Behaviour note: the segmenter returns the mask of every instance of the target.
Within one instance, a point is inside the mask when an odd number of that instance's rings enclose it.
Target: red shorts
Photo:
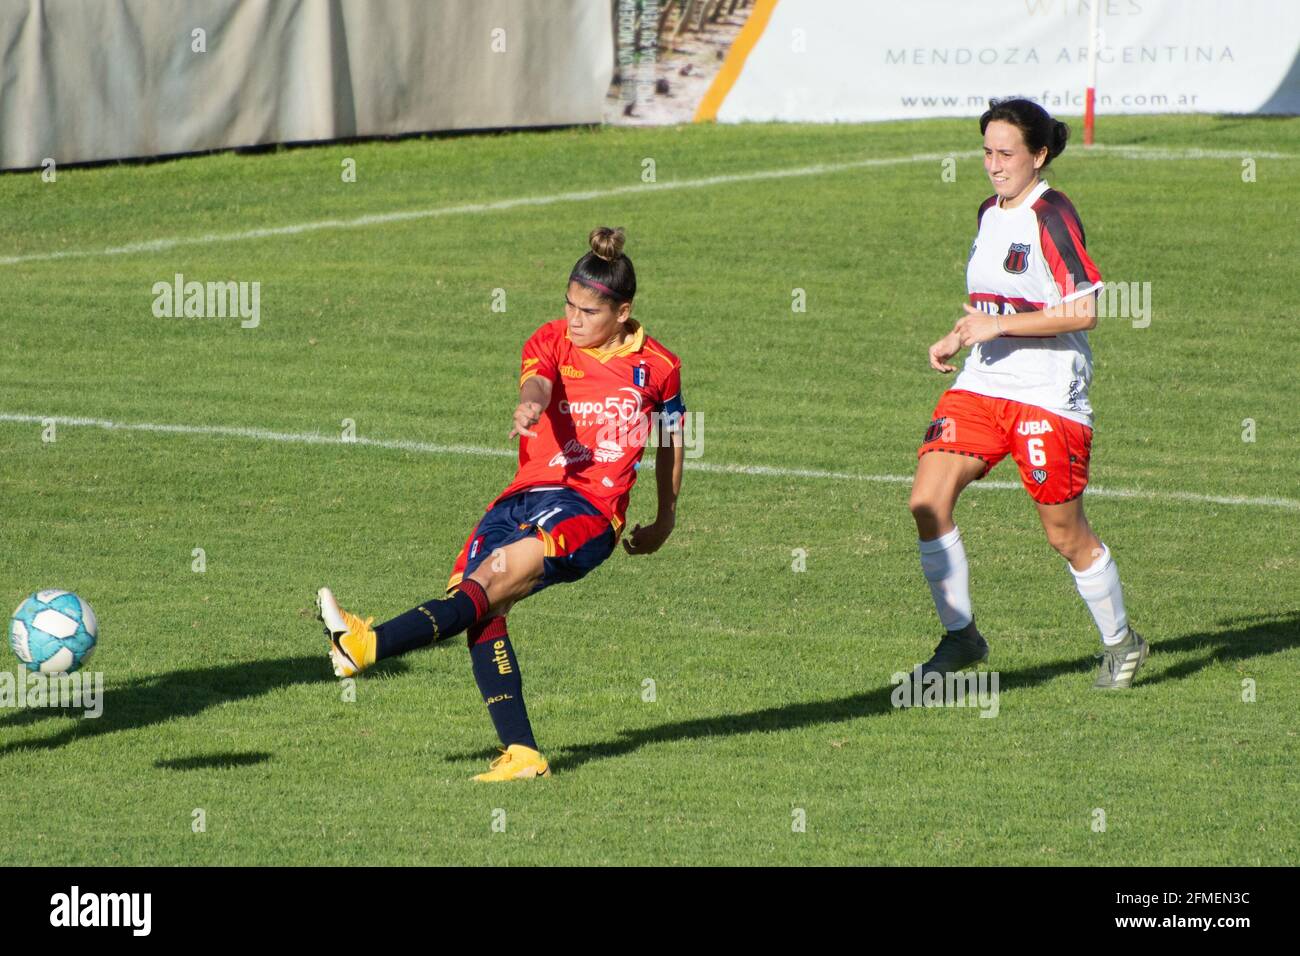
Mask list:
[[[1022,482],[1033,499],[1040,504],[1062,504],[1080,496],[1087,486],[1092,434],[1091,428],[1041,407],[961,390],[949,390],[940,398],[918,454],[918,459],[929,452],[942,451],[978,458],[987,463],[981,478],[1009,453],[1019,467]]]

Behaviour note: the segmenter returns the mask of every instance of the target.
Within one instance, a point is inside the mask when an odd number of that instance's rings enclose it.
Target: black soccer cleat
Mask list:
[[[934,672],[943,675],[963,670],[971,666],[989,660],[989,644],[976,629],[973,619],[968,625],[960,630],[947,632],[935,649],[933,656],[921,666],[921,673],[923,677]]]

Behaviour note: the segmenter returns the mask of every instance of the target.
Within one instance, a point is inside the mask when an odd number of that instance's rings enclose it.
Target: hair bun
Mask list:
[[[1051,157],[1055,157],[1064,151],[1069,137],[1070,129],[1066,123],[1058,120],[1053,127],[1052,140],[1049,153]]]
[[[614,228],[603,226],[592,230],[589,237],[590,246],[595,255],[604,260],[612,262],[621,256],[625,240],[625,231],[620,227]]]

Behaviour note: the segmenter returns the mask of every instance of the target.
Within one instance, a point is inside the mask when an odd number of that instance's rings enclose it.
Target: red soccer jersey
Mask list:
[[[619,349],[607,352],[576,346],[569,337],[566,319],[561,318],[542,325],[523,346],[520,385],[537,374],[553,382],[551,401],[535,428],[536,438],[520,437],[518,472],[497,501],[530,487],[552,485],[573,488],[606,514],[617,529],[621,529],[636,470],[651,432],[653,412],[670,428],[679,428],[685,409],[681,399],[680,360],[638,326],[632,338]]]

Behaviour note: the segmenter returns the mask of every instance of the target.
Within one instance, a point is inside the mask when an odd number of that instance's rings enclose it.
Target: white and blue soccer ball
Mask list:
[[[28,670],[51,674],[73,673],[85,663],[96,645],[98,625],[96,616],[88,603],[75,594],[64,590],[51,589],[37,592],[26,599],[14,613],[10,627],[10,645]]]

